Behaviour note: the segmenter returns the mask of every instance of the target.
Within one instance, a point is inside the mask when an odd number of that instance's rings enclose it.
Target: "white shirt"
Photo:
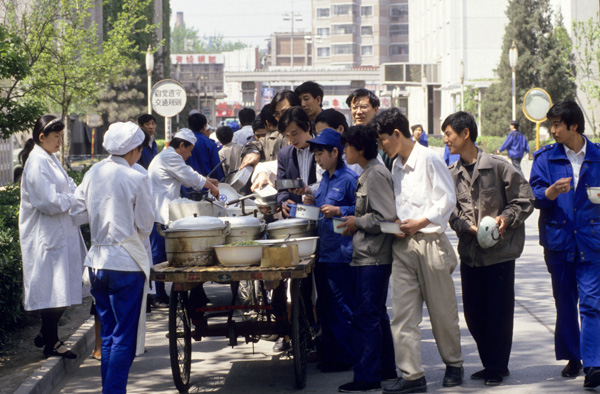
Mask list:
[[[249,141],[254,134],[253,130],[251,125],[246,125],[234,133],[232,141],[243,146],[244,145]]]
[[[75,192],[75,202],[70,212],[73,221],[78,224],[89,222],[90,226],[92,245],[86,257],[84,265],[96,269],[103,269],[121,271],[143,271],[128,251],[120,244],[136,233],[143,239],[148,237],[153,228],[153,216],[152,195],[147,175],[133,168],[121,157],[111,155],[106,159],[96,164],[86,173],[82,182]]]
[[[155,221],[162,224],[168,224],[169,213],[168,206],[172,201],[180,196],[180,189],[182,185],[197,190],[202,190],[207,179],[193,170],[173,148],[170,146],[161,151],[152,161],[148,169],[148,173],[151,181],[154,198],[154,213]]]
[[[584,160],[586,152],[587,144],[587,140],[582,137],[584,140],[584,144],[581,150],[577,153],[576,153],[565,145],[564,146],[567,158],[571,164],[573,171],[573,180],[574,188],[577,188],[580,172],[581,166]]]
[[[404,165],[400,157],[394,160],[392,171],[397,215],[400,220],[426,218],[432,223],[419,231],[425,233],[442,233],[446,230],[449,218],[456,204],[455,187],[450,173],[445,163],[439,154],[415,142],[412,152]]]

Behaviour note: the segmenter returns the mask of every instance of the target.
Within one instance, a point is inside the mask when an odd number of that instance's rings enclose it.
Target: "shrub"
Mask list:
[[[154,141],[156,141],[157,145],[158,152],[162,151],[164,149],[165,145],[166,144],[164,139],[158,139]]]

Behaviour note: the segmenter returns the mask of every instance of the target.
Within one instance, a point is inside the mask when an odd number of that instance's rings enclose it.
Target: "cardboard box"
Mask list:
[[[261,267],[287,267],[297,265],[299,261],[298,246],[294,244],[290,244],[288,245],[281,245],[265,247],[263,248],[261,262]]]

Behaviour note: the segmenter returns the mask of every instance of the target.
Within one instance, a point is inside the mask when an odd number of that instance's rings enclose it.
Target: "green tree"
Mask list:
[[[595,136],[597,136],[597,121],[593,110],[600,105],[600,83],[597,76],[600,75],[600,23],[592,17],[586,21],[574,21],[573,26],[574,43],[577,59],[578,81],[579,89],[585,96],[590,106],[586,111],[591,117],[590,125]]]
[[[502,53],[496,72],[500,80],[493,84],[486,90],[482,104],[482,128],[485,135],[506,135],[512,115],[512,91],[511,86],[512,74],[508,53],[514,41],[519,51],[516,75],[517,119],[521,125],[521,130],[531,139],[534,135],[534,124],[526,119],[521,109],[524,96],[532,87],[544,88],[550,95],[554,102],[574,97],[576,88],[574,81],[575,71],[570,41],[559,15],[556,19],[556,26],[552,25],[553,14],[548,0],[510,0],[506,13],[509,21],[503,39]]]
[[[249,46],[241,41],[232,42],[224,39],[223,34],[215,34],[201,38],[196,28],[184,26],[175,26],[171,31],[171,49],[172,53],[182,54],[193,53],[219,53],[231,51]]]

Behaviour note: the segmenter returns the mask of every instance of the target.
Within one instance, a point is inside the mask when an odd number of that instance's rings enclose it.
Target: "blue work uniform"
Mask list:
[[[187,159],[186,164],[190,165],[194,170],[204,176],[208,175],[212,169],[216,167],[221,161],[219,157],[218,150],[216,143],[200,132],[193,132],[197,140],[193,149],[191,156]],[[220,181],[223,179],[223,172],[221,166],[210,176]],[[193,189],[182,187],[182,194],[184,197],[188,197],[190,192],[194,191]]]
[[[152,141],[151,145],[142,149],[142,153],[140,159],[136,162],[139,164],[147,170],[152,160],[158,153],[157,145],[155,140],[153,138]]]
[[[447,145],[444,147],[443,159],[447,166],[449,166],[455,162],[460,158],[460,154],[451,154],[449,149]]]
[[[428,147],[428,139],[427,134],[423,131],[420,136],[418,142],[423,146]]]
[[[557,310],[557,318],[555,334],[555,350],[557,359],[570,360],[582,360],[584,367],[600,367],[600,205],[592,203],[587,196],[586,186],[600,186],[600,144],[593,143],[586,138],[586,153],[581,167],[577,188],[571,180],[571,191],[561,194],[552,202],[545,195],[546,189],[562,178],[573,177],[573,169],[562,144],[554,144],[546,146],[534,153],[534,159],[530,181],[535,197],[535,206],[540,210],[539,225],[540,243],[544,248],[545,260],[552,279],[553,293]],[[581,320],[581,331],[579,327],[578,301]]]
[[[523,175],[521,168],[521,161],[525,153],[529,153],[529,146],[528,142],[526,138],[520,131],[516,130],[512,130],[508,135],[506,139],[502,145],[499,149],[500,152],[507,150],[510,159],[514,167]]]
[[[334,231],[332,218],[327,218],[321,214],[318,224],[318,234],[320,238],[318,260],[315,269],[315,279],[318,297],[317,302],[317,314],[322,330],[322,347],[323,361],[327,364],[346,364],[350,368],[353,362],[352,342],[351,338],[352,332],[353,290],[352,286],[354,282],[350,263],[352,259],[352,237],[344,237]],[[330,176],[329,171],[324,172],[318,189],[315,195],[315,206],[331,205],[340,207],[341,216],[347,216],[354,215],[355,197],[358,175],[343,164]]]

